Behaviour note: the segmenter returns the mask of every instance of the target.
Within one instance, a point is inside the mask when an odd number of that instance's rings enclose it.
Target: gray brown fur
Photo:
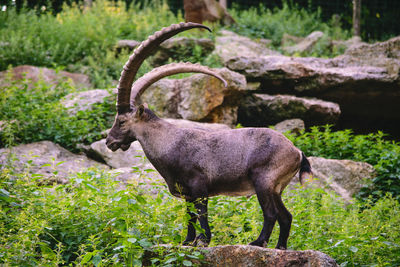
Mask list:
[[[304,154],[298,149],[283,135],[273,130],[266,128],[248,128],[218,131],[210,131],[197,129],[179,128],[159,118],[144,105],[139,105],[132,101],[129,109],[119,110],[112,128],[106,140],[107,146],[114,151],[118,149],[127,150],[133,141],[138,140],[142,146],[146,156],[165,180],[171,193],[175,196],[183,198],[189,203],[193,203],[197,210],[198,216],[188,208],[190,217],[187,236],[183,244],[208,244],[211,238],[211,234],[207,218],[207,201],[208,197],[219,195],[239,196],[256,194],[261,206],[264,217],[264,226],[258,239],[250,244],[264,247],[268,240],[277,219],[280,225],[280,233],[277,248],[286,249],[292,217],[283,204],[281,198],[281,193],[296,173],[300,170],[300,178],[312,171]],[[198,219],[205,232],[196,237],[194,225]],[[210,74],[208,70],[194,66],[192,71]],[[135,92],[143,92],[145,88],[136,88]],[[159,78],[166,76],[160,73]]]

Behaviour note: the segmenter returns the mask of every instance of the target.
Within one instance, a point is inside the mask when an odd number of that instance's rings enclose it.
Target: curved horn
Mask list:
[[[137,80],[135,82],[132,87],[131,101],[131,105],[136,106],[140,101],[140,97],[147,88],[151,85],[164,77],[180,73],[187,73],[191,72],[202,73],[214,76],[223,82],[225,87],[227,87],[227,82],[221,76],[211,69],[207,67],[198,64],[186,63],[172,63],[154,69]]]
[[[185,23],[173,24],[168,27],[164,28],[160,31],[156,32],[152,35],[148,37],[148,39],[144,41],[135,49],[133,54],[129,58],[129,59],[124,66],[121,75],[118,86],[117,109],[119,113],[121,113],[129,109],[129,105],[131,89],[132,84],[139,68],[143,62],[150,54],[150,53],[164,41],[181,32],[189,29],[196,28],[203,28],[209,30],[211,33],[211,29],[201,24],[188,22],[189,23]]]

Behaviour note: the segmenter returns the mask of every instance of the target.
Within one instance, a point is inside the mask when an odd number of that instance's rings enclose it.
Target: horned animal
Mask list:
[[[204,25],[189,22],[171,25],[152,35],[139,46],[130,57],[124,67],[118,84],[117,109],[115,120],[106,140],[107,147],[114,151],[120,148],[125,152],[135,140],[139,141],[148,159],[165,180],[171,194],[187,201],[189,219],[186,238],[182,244],[189,245],[209,245],[211,234],[207,216],[207,208],[208,198],[216,195],[245,196],[256,194],[262,209],[264,221],[262,230],[258,238],[249,245],[266,246],[276,221],[280,224],[279,240],[276,247],[280,249],[286,249],[291,224],[292,216],[282,202],[281,193],[298,171],[301,182],[305,175],[311,174],[311,167],[305,155],[282,134],[268,128],[247,128],[213,131],[191,128],[180,128],[156,116],[140,99],[143,92],[152,84],[164,77],[179,73],[196,72],[214,76],[227,86],[227,82],[215,71],[207,67],[189,63],[173,63],[157,67],[132,83],[140,65],[162,42],[180,32],[194,28],[210,29]],[[196,237],[195,223],[198,219],[203,232]],[[195,207],[196,212],[190,207]]]

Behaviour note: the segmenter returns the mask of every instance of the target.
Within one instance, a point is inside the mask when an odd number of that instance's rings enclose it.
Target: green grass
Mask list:
[[[38,179],[29,174],[14,174],[11,169],[4,168],[0,174],[0,205],[2,212],[0,216],[0,263],[8,265],[28,266],[45,265],[77,265],[92,264],[96,266],[109,266],[114,265],[125,266],[137,265],[141,262],[144,251],[160,243],[178,245],[183,241],[186,229],[185,202],[171,196],[161,184],[159,195],[153,196],[143,194],[134,184],[128,184],[126,189],[118,189],[118,184],[107,174],[93,169],[70,177],[72,183],[65,185],[39,185]],[[375,203],[362,202],[346,205],[334,194],[325,192],[321,189],[300,187],[284,194],[284,201],[294,217],[288,249],[303,250],[310,249],[322,251],[335,259],[343,266],[398,266],[400,262],[400,204],[389,196],[384,196]],[[257,237],[262,226],[262,214],[255,196],[248,198],[213,197],[209,203],[209,216],[213,234],[211,246],[227,244],[247,244]],[[181,265],[185,257],[179,251],[166,257],[154,257],[153,262],[158,265]],[[276,225],[268,247],[273,248],[277,241],[279,227]],[[200,257],[194,252],[188,252],[193,257]]]
[[[257,8],[251,8],[246,10],[233,9],[229,11],[238,23],[230,28],[239,34],[255,38],[264,38],[272,40],[272,47],[281,51],[281,41],[284,33],[300,37],[305,37],[314,31],[322,31],[326,35],[315,46],[312,50],[295,56],[333,57],[344,52],[343,49],[331,47],[330,43],[330,39],[337,40],[345,40],[351,37],[349,32],[341,28],[340,21],[333,18],[328,24],[322,20],[320,11],[314,12],[310,12],[304,9],[298,8],[297,6],[291,7],[285,2],[282,9],[276,8],[272,10],[261,5]]]

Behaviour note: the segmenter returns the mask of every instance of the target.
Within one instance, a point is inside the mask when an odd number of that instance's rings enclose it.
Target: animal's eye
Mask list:
[[[125,123],[125,121],[119,121],[119,127],[122,127]]]

